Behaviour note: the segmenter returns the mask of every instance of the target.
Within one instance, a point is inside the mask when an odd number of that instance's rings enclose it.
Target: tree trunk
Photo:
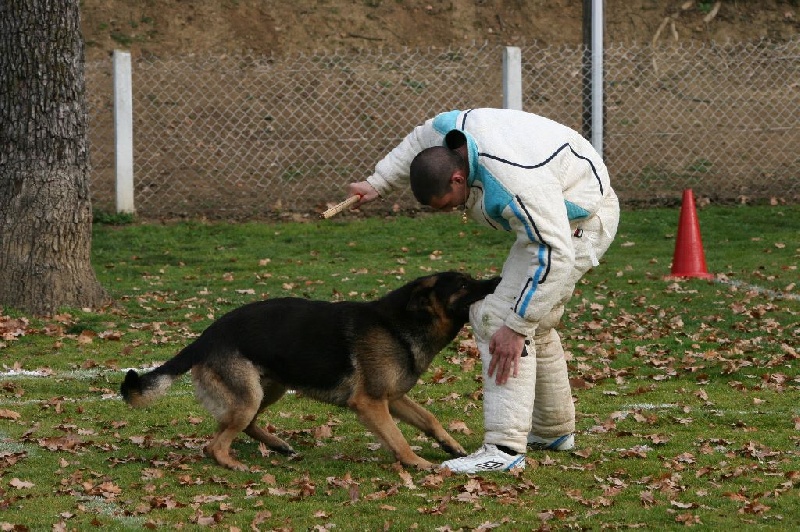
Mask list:
[[[97,307],[108,299],[95,275],[91,262],[92,213],[89,190],[89,166],[82,35],[80,29],[79,0],[1,0],[0,5],[0,304],[36,314],[52,314],[61,307]]]

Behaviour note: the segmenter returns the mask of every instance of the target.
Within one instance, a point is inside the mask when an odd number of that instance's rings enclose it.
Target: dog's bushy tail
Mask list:
[[[142,375],[138,374],[136,370],[130,368],[120,386],[120,392],[124,401],[133,407],[138,408],[146,407],[165,394],[167,390],[178,377],[190,370],[193,365],[198,361],[195,351],[194,343],[185,348],[173,358],[157,368]]]

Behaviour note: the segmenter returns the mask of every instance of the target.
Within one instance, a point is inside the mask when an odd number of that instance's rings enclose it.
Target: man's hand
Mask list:
[[[504,325],[495,332],[490,341],[489,347],[489,351],[492,357],[489,365],[488,372],[489,377],[496,373],[495,379],[497,384],[501,385],[505,384],[510,376],[517,377],[518,373],[519,362],[525,343],[525,337]]]
[[[348,195],[352,196],[356,195],[360,196],[360,201],[355,205],[358,206],[376,199],[380,196],[373,186],[366,181],[362,181],[348,184]]]

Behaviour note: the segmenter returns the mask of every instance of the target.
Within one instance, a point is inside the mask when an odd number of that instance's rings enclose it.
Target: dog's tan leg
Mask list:
[[[205,448],[206,455],[216,460],[219,465],[240,471],[247,471],[247,466],[232,457],[230,453],[234,438],[248,426],[252,417],[252,413],[244,412],[239,412],[231,411],[226,419],[219,420],[219,428],[214,436]],[[247,409],[252,412],[256,409]]]
[[[415,454],[394,421],[389,411],[388,402],[384,399],[374,399],[361,392],[357,392],[348,403],[349,407],[356,412],[359,420],[380,439],[383,445],[394,454],[396,459],[405,465],[426,469],[434,468],[433,464]]]
[[[237,435],[250,425],[259,410],[263,395],[258,374],[252,369],[252,365],[232,358],[226,369],[226,375],[230,375],[234,370],[239,372],[239,377],[234,387],[228,379],[222,378],[216,370],[205,365],[196,365],[192,370],[195,392],[199,400],[218,422],[218,430],[205,448],[205,453],[219,464],[225,467],[236,470],[247,470],[247,466],[230,456],[230,446]]]
[[[296,453],[289,444],[280,438],[270,433],[263,428],[257,425],[257,419],[259,414],[266,408],[281,398],[286,391],[286,388],[273,382],[264,385],[264,394],[259,411],[248,426],[244,431],[250,437],[265,444],[271,449],[285,455],[291,455]]]
[[[454,456],[466,456],[466,452],[462,446],[446,431],[435,416],[423,407],[404,394],[402,397],[390,403],[389,405],[391,413],[403,421],[417,428],[427,435],[436,439],[445,451]]]

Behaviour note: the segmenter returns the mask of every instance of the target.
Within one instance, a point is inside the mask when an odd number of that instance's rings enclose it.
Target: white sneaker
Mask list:
[[[554,438],[542,438],[529,433],[527,440],[527,448],[534,450],[567,451],[571,450],[575,447],[574,438],[574,434],[569,434]]]
[[[465,457],[453,459],[443,462],[440,467],[449,469],[456,473],[473,473],[493,471],[508,471],[512,469],[525,469],[525,454],[520,454],[514,455],[508,454],[499,449],[493,444],[485,444],[475,452]]]

